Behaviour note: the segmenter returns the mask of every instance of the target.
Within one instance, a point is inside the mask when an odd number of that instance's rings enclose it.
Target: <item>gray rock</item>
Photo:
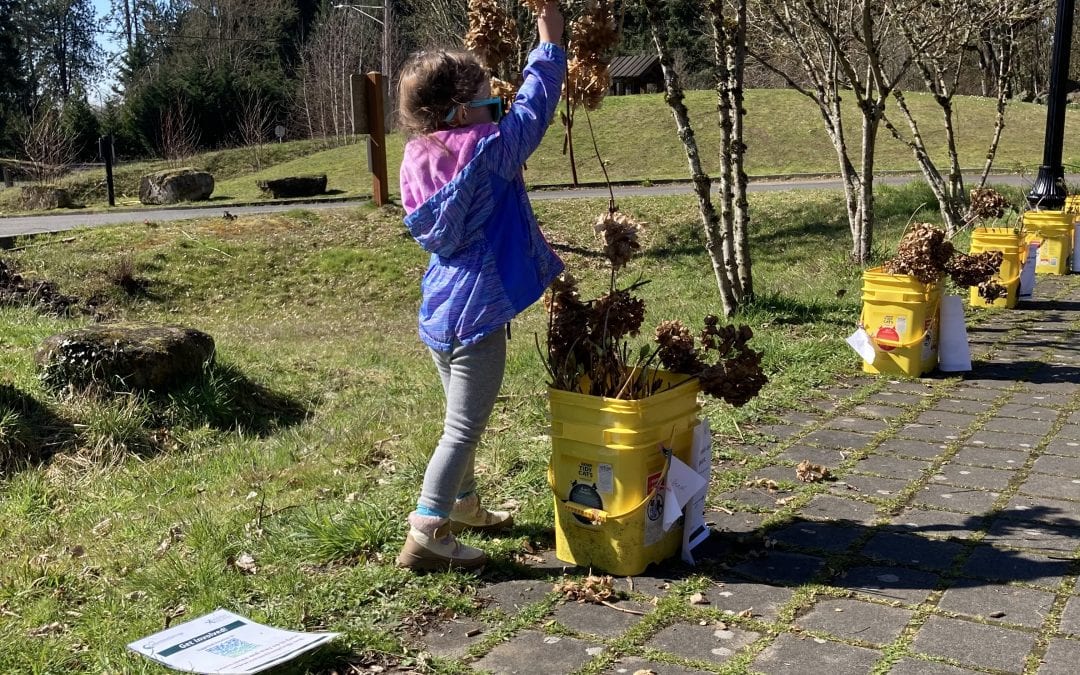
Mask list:
[[[271,194],[275,198],[289,198],[313,196],[326,193],[327,179],[326,174],[319,174],[258,181],[257,186],[265,193]]]
[[[42,210],[62,208],[70,208],[74,205],[70,193],[65,189],[53,186],[43,185],[31,185],[21,187],[20,207],[29,210]]]
[[[214,178],[210,173],[190,168],[180,168],[161,171],[143,176],[140,182],[140,201],[147,205],[169,204],[186,201],[206,201],[213,192],[215,184]]]
[[[70,385],[78,389],[93,385],[101,385],[115,391],[151,390],[162,391],[201,376],[205,365],[213,360],[214,342],[211,336],[198,330],[171,325],[118,323],[93,325],[46,338],[35,353],[35,359],[45,384],[58,388]]]

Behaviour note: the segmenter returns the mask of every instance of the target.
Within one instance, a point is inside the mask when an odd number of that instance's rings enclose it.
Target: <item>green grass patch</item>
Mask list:
[[[416,664],[409,632],[439,616],[479,613],[475,579],[455,574],[411,575],[392,566],[429,454],[442,429],[442,394],[429,356],[416,337],[417,288],[428,258],[405,233],[399,210],[365,207],[145,226],[132,225],[41,236],[8,257],[23,272],[55,281],[66,294],[106,297],[111,317],[182,324],[208,331],[216,340],[218,363],[201,384],[165,397],[75,398],[43,389],[33,368],[32,350],[44,337],[87,320],[44,318],[23,307],[0,310],[5,380],[0,395],[0,436],[5,462],[0,494],[0,672],[162,672],[123,649],[127,642],[157,630],[181,608],[189,618],[221,606],[282,627],[337,630],[344,634],[334,649],[305,663],[313,670],[351,662]],[[842,341],[857,319],[859,270],[846,262],[847,228],[834,192],[753,195],[753,246],[759,299],[738,318],[752,325],[771,380],[758,400],[738,410],[710,401],[703,412],[719,431],[735,434],[814,396],[814,388],[856,368],[857,360]],[[520,563],[527,549],[552,546],[552,505],[548,495],[545,374],[532,338],[546,326],[539,304],[515,321],[504,388],[477,456],[477,474],[485,500],[519,503],[516,530],[498,539],[464,538],[492,553],[491,578],[535,576]],[[648,327],[663,319],[680,319],[696,327],[719,305],[691,197],[624,199],[621,208],[648,222],[643,250],[623,278],[645,277]],[[541,202],[536,208],[553,244],[587,289],[601,289],[608,275],[596,251],[590,223],[606,201]],[[914,186],[881,191],[878,236],[883,249],[898,238],[913,205],[930,199],[928,190]],[[111,280],[120,264],[146,282],[145,294],[124,295]],[[230,563],[243,553],[254,557],[254,575]],[[437,662],[431,670],[455,673],[456,665]]]

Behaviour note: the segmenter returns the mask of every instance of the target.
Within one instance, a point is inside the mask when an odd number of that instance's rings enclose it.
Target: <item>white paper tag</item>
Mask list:
[[[864,328],[860,327],[856,331],[846,338],[846,341],[865,362],[872,364],[876,357],[876,350],[870,337]]]
[[[689,503],[693,497],[707,486],[707,480],[696,471],[676,457],[672,456],[665,487],[664,519],[663,523],[665,532],[670,530],[671,526],[682,516],[683,506]]]

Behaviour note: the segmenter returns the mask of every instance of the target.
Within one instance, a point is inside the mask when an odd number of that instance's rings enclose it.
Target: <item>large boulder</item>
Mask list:
[[[161,171],[143,176],[140,182],[140,201],[144,204],[152,205],[169,204],[187,201],[203,201],[209,199],[214,190],[215,182],[211,173],[190,168],[181,168]]]
[[[174,325],[135,323],[95,324],[52,336],[43,341],[34,355],[44,384],[57,388],[71,386],[80,390],[95,385],[115,391],[165,391],[201,377],[214,356],[214,342],[211,336],[198,330]]]
[[[20,206],[25,210],[41,210],[63,208],[69,208],[73,206],[73,200],[68,190],[54,186],[44,185],[31,185],[21,187]]]
[[[265,193],[271,194],[275,198],[289,198],[314,196],[326,193],[327,177],[324,173],[319,175],[308,175],[258,181],[257,186]]]

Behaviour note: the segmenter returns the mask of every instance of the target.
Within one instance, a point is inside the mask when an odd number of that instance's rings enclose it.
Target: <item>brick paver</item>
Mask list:
[[[712,672],[942,675],[984,672],[1029,674],[1076,673],[1080,659],[1080,328],[1079,277],[1043,277],[1037,284],[1039,299],[1010,311],[968,312],[974,371],[958,376],[903,380],[857,375],[807,394],[806,405],[731,445],[718,438],[716,472],[737,475],[739,487],[711,494],[707,519],[714,532],[694,569],[672,559],[637,577],[617,580],[610,605],[566,604],[553,595],[553,583],[566,571],[548,550],[535,557],[544,563],[499,567],[498,578],[479,578],[476,615],[441,621],[418,638],[417,649],[455,664],[453,669],[500,673],[708,673]],[[804,459],[829,466],[836,480],[825,485],[800,483],[793,466]],[[781,483],[780,491],[762,486],[768,479]]]

